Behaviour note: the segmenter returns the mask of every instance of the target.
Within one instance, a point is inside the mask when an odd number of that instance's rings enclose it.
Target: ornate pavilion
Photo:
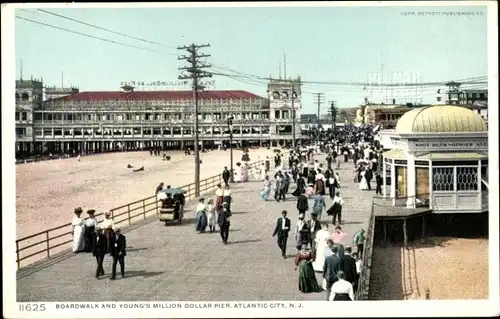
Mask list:
[[[406,202],[406,207],[411,211],[421,207],[433,213],[480,213],[488,211],[488,131],[486,122],[480,115],[467,108],[453,105],[433,105],[412,110],[404,114],[398,122],[394,132],[380,132],[389,136],[394,148],[384,153],[383,186],[383,197],[387,200],[392,200],[392,206],[399,206],[402,202]],[[390,185],[386,185],[388,176],[390,176]]]

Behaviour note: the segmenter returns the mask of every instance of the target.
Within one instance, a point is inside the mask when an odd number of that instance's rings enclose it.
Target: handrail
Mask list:
[[[55,254],[51,252],[56,248],[66,246],[72,242],[72,238],[71,223],[66,223],[16,240],[16,261],[18,270],[21,268],[21,262],[29,258],[46,253],[45,258],[49,258]],[[116,226],[128,223],[123,226],[130,226],[134,222],[140,220],[145,220],[146,218],[157,214],[159,207],[156,195],[153,195],[109,210]],[[219,174],[200,180],[200,194],[208,192],[214,189],[216,185],[222,182],[222,174]],[[186,191],[186,200],[190,200],[196,198],[195,193],[195,183],[191,183],[180,187]],[[256,168],[267,160],[265,159],[253,163],[249,163],[250,168]],[[94,216],[98,219],[98,224],[102,222],[104,213],[99,213]],[[21,253],[35,247],[39,248],[21,257]],[[37,241],[31,241],[38,236],[43,238]],[[287,151],[281,154],[284,155],[288,153]],[[65,250],[60,249],[57,253]],[[20,247],[23,243],[27,244]]]
[[[376,196],[373,197],[373,205],[380,207],[408,207],[408,204],[414,208],[421,207],[429,207],[429,205],[431,194],[429,193],[425,193],[423,194],[419,194],[411,196],[400,196],[394,197],[386,196],[388,197]]]
[[[370,279],[371,273],[371,268],[373,249],[374,236],[375,220],[375,216],[374,201],[372,201],[372,206],[369,220],[368,227],[365,233],[365,242],[363,252],[363,258],[360,276],[358,283],[358,287],[356,297],[357,300],[369,300]]]

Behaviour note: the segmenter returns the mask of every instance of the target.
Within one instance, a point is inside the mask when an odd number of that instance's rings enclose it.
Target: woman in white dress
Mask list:
[[[72,220],[73,240],[73,242],[72,251],[76,253],[82,251],[84,248],[84,235],[83,237],[84,229],[84,219],[80,217],[83,211],[82,208],[79,207],[74,210],[75,215]]]
[[[331,235],[328,230],[328,225],[323,223],[322,228],[322,229],[317,232],[316,235],[315,239],[316,257],[314,263],[313,261],[313,266],[314,270],[318,272],[322,272],[323,270],[324,262],[326,257],[324,254],[325,249],[327,246],[327,241],[330,237]]]
[[[214,203],[213,199],[210,199],[207,204],[207,212],[208,224],[210,232],[211,233],[215,231],[215,226],[217,223],[217,212],[216,212]]]
[[[260,178],[263,182],[266,178],[267,174],[266,175],[266,170],[265,163],[262,163],[260,166]]]
[[[365,179],[366,170],[364,170],[360,173],[361,177],[361,180],[359,184],[359,189],[362,190],[368,190],[368,186],[366,178]]]
[[[234,170],[234,182],[241,182],[242,180],[242,170],[240,165],[239,167],[238,163],[236,167]]]

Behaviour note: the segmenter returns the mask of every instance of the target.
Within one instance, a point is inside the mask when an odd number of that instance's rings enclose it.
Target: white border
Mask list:
[[[489,171],[490,181],[498,180],[498,52],[497,1],[477,1],[441,2],[423,1],[407,2],[332,2],[228,3],[150,4],[138,3],[116,4],[51,4],[43,3],[2,5],[1,18],[2,30],[2,92],[8,92],[2,95],[2,164],[3,260],[3,294],[4,316],[8,318],[66,318],[102,317],[119,318],[144,317],[268,317],[329,317],[333,315],[346,317],[357,316],[385,317],[392,316],[487,316],[499,313],[499,233],[498,224],[499,220],[498,189],[498,182],[491,182],[490,210],[489,263],[489,300],[479,301],[399,301],[342,303],[342,308],[326,302],[295,302],[295,304],[302,304],[302,308],[292,309],[229,309],[225,311],[214,309],[172,309],[166,310],[140,309],[136,310],[118,309],[118,305],[132,303],[115,303],[117,309],[81,310],[55,310],[55,303],[45,303],[47,310],[43,312],[19,312],[16,300],[15,254],[15,188],[14,151],[15,147],[14,130],[14,94],[7,93],[15,91],[14,8],[115,8],[204,6],[205,7],[313,7],[336,6],[349,7],[372,6],[386,7],[393,6],[419,7],[424,6],[487,6],[488,25],[489,115]],[[450,275],[446,280],[461,280]]]

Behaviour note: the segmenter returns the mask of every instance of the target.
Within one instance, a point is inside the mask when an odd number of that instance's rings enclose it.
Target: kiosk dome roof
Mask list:
[[[401,117],[396,126],[396,133],[428,133],[467,132],[484,132],[488,130],[486,123],[480,115],[467,108],[454,105],[432,105],[434,106],[423,107],[412,110],[406,113]]]

